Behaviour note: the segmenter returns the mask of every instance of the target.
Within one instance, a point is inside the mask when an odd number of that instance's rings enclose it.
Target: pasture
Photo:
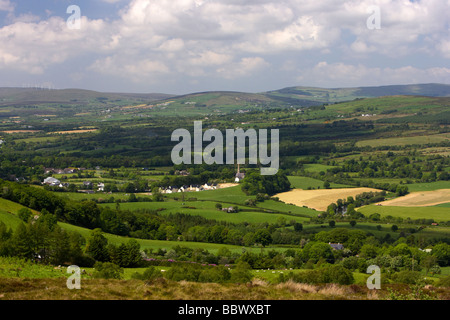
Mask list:
[[[309,188],[314,189],[323,188],[324,182],[320,180],[308,177],[296,176],[288,176],[288,178],[290,182],[292,187],[294,188],[306,190]],[[348,185],[339,184],[331,182],[330,185],[331,188],[339,188],[352,187]]]
[[[408,218],[415,219],[433,219],[436,221],[450,221],[450,210],[445,207],[432,206],[428,207],[411,207],[389,206],[385,206],[369,205],[356,209],[367,217],[374,213],[379,213],[382,217],[389,216],[396,217],[400,217],[404,219]]]
[[[404,137],[398,137],[377,139],[373,139],[358,141],[356,144],[357,147],[363,147],[367,146],[374,147],[386,146],[397,145],[401,146],[410,145],[423,145],[443,142],[450,141],[450,133],[445,133],[441,134],[427,135]]]
[[[162,215],[178,213],[184,214],[201,216],[207,219],[211,219],[219,221],[224,221],[234,223],[248,222],[249,223],[276,223],[280,217],[284,217],[287,221],[294,220],[297,222],[303,222],[309,218],[305,217],[298,217],[293,215],[274,213],[263,212],[262,208],[239,207],[241,211],[234,213],[229,213],[219,210],[214,205],[218,202],[210,201],[186,201],[184,202],[169,201],[165,202],[145,202],[123,203],[119,204],[122,210],[136,210],[143,209],[158,210],[158,213]],[[103,206],[108,206],[114,208],[116,204],[103,204]],[[223,204],[224,209],[230,205]]]

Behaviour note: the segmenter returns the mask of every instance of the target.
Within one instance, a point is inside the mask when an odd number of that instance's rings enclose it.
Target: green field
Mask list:
[[[165,209],[157,212],[162,215],[173,213],[179,213],[193,215],[198,215],[208,219],[237,223],[245,222],[252,223],[276,223],[279,218],[284,217],[287,221],[294,220],[300,222],[307,220],[308,218],[302,217],[298,217],[291,215],[250,211],[253,209],[248,207],[243,208],[237,213],[226,213],[215,208],[216,202],[210,201],[190,201],[180,202],[171,201],[169,202],[145,202],[123,203],[119,204],[122,210],[154,209]],[[304,214],[308,213],[312,210],[300,210],[304,208],[291,208],[296,212],[300,211]],[[116,204],[103,204],[103,206],[108,206],[114,208]],[[278,203],[273,201],[274,205],[272,205],[274,209],[278,208]],[[223,203],[223,207],[227,207],[227,205]],[[259,209],[257,208],[253,208],[254,211]],[[260,205],[266,207],[263,203]]]
[[[391,216],[396,217],[416,219],[433,219],[436,221],[450,221],[450,212],[448,208],[435,206],[425,207],[408,207],[386,206],[369,205],[362,207],[357,210],[362,213],[366,216],[369,216],[374,213],[378,213],[382,216]]]
[[[450,202],[448,203],[447,203],[436,205],[436,207],[450,208]]]
[[[397,145],[422,145],[427,144],[438,143],[450,140],[450,133],[445,133],[441,134],[429,135],[419,136],[401,137],[391,138],[377,139],[373,139],[358,141],[356,144],[357,147],[363,147],[367,146],[374,147],[386,146]]]
[[[438,181],[434,182],[426,183],[421,183],[407,184],[409,192],[428,191],[432,191],[442,189],[450,189],[450,181]]]
[[[310,187],[315,189],[319,188],[323,188],[324,183],[325,182],[320,180],[308,177],[294,176],[288,176],[288,178],[293,188],[302,189],[306,190]],[[340,188],[353,187],[353,186],[334,183],[331,182],[330,185],[331,188]]]
[[[162,249],[164,248],[169,249],[175,246],[179,245],[194,249],[205,249],[213,253],[217,252],[221,247],[225,247],[234,252],[242,252],[243,247],[239,246],[222,244],[207,243],[180,241],[168,241],[141,239],[136,239],[141,246],[142,250],[149,248],[154,249]],[[0,198],[0,221],[4,222],[6,225],[14,230],[22,222],[15,213],[23,206],[4,199]],[[57,222],[59,226],[68,231],[75,231],[82,235],[86,239],[90,236],[91,230],[61,222]],[[117,244],[128,242],[130,238],[105,233],[104,235],[110,243]],[[245,250],[249,250],[257,252],[261,249],[257,247],[246,247]],[[276,250],[286,250],[286,248],[276,247],[272,247]],[[281,216],[279,215],[273,215],[267,214],[268,217]],[[303,218],[291,217],[289,217],[300,220]],[[4,210],[3,208],[8,208],[9,212]]]

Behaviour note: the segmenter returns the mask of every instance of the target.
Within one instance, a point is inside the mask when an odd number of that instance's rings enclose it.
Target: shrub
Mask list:
[[[334,265],[328,267],[296,273],[297,274],[290,273],[287,279],[291,279],[296,282],[303,283],[313,284],[334,283],[344,285],[352,284],[355,280],[351,271],[341,266]]]
[[[124,270],[115,264],[110,262],[96,262],[94,266],[95,272],[94,270],[93,276],[94,278],[113,279],[122,279],[123,277]]]
[[[27,222],[32,216],[32,212],[27,208],[21,208],[18,212],[18,216],[22,221]]]
[[[165,273],[165,278],[175,281],[183,281],[181,280],[197,282],[201,271],[199,267],[195,265],[183,265],[181,266],[174,266],[166,272]]]
[[[334,283],[344,285],[348,285],[353,283],[354,281],[353,273],[349,270],[341,266],[337,265],[329,267],[328,267],[321,270],[323,274],[322,275],[322,281],[325,283]]]
[[[416,271],[405,270],[394,273],[391,277],[391,278],[394,282],[408,284],[415,284],[419,282],[420,279],[421,281],[421,276],[420,272]]]
[[[131,278],[136,279],[149,281],[154,280],[158,278],[162,278],[162,272],[154,267],[152,266],[150,267],[148,267],[142,274],[137,272],[136,272],[133,274],[132,274]]]
[[[219,283],[224,282],[230,280],[231,276],[231,274],[229,270],[223,266],[217,266],[219,267],[215,267],[207,268],[201,272],[198,278],[199,283],[200,282],[210,282]]]
[[[246,283],[250,281],[251,281],[252,277],[251,268],[249,264],[247,262],[243,261],[239,261],[236,266],[231,272],[231,276],[230,280],[235,283]]]
[[[450,287],[450,275],[439,279],[438,286],[443,287]]]

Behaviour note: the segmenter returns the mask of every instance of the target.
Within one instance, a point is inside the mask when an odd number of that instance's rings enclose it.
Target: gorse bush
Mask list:
[[[335,265],[331,266],[297,273],[290,273],[286,276],[281,278],[280,281],[284,281],[291,280],[300,283],[315,284],[334,283],[344,285],[354,284],[354,279],[353,275],[351,271],[341,266]]]
[[[123,277],[124,271],[122,268],[115,264],[110,262],[96,262],[94,266],[95,271],[94,269],[93,276],[94,278],[111,279],[122,279]]]
[[[151,281],[163,277],[163,273],[159,270],[152,266],[147,268],[146,268],[144,272],[142,273],[134,272],[131,276],[132,279],[136,279],[140,280]]]

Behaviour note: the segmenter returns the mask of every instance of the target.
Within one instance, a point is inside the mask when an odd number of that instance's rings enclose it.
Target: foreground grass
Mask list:
[[[271,285],[261,280],[255,280],[250,283],[242,284],[197,283],[184,281],[176,282],[161,279],[150,282],[138,280],[116,280],[90,279],[81,281],[81,289],[68,290],[65,278],[47,279],[6,279],[0,278],[0,300],[7,300],[377,300],[389,298],[389,289],[402,293],[409,293],[410,289],[405,285],[392,285],[386,286],[380,290],[369,290],[364,286],[358,285],[342,286],[334,284],[320,285],[312,285],[292,282],[290,281],[283,283]],[[424,291],[435,295],[437,299],[446,300],[450,298],[450,288],[443,288],[427,287]]]

